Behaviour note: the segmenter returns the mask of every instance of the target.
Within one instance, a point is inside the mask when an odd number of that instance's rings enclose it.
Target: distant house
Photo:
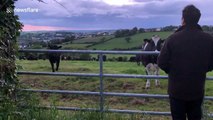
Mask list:
[[[93,37],[96,37],[98,35],[94,34],[88,34],[90,35],[86,35],[91,38]]]
[[[61,40],[65,39],[65,35],[64,37],[63,34],[59,33],[56,33],[55,36],[54,40],[55,39]]]
[[[19,49],[23,49],[27,48],[27,45],[19,45]]]
[[[178,28],[174,28],[173,31],[177,31]]]
[[[111,34],[108,32],[98,32],[97,35],[100,36],[105,36]]]
[[[32,37],[32,40],[40,40],[40,39],[36,37]]]
[[[156,32],[162,31],[161,30],[161,28],[156,28]]]
[[[24,41],[20,41],[18,42],[19,46],[18,44],[19,49],[24,49],[28,47],[27,43],[23,42]]]

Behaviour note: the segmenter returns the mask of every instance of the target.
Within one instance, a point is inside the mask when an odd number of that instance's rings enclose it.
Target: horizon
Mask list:
[[[186,5],[190,4],[194,4],[201,11],[202,15],[199,24],[202,25],[213,25],[212,21],[213,21],[212,5],[213,1],[211,0],[205,0],[205,2],[202,0],[186,0],[188,1],[182,0],[123,0],[43,0],[43,2],[39,2],[38,0],[18,0],[15,4],[15,14],[19,15],[20,21],[24,24],[23,31],[62,31],[66,30],[70,31],[87,30],[111,30],[126,29],[130,29],[134,27],[141,28],[159,28],[172,25],[175,26],[179,26],[181,23],[181,18],[182,10]]]

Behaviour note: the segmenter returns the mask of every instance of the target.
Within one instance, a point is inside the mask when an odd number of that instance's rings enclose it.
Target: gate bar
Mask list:
[[[148,111],[132,110],[127,110],[123,109],[125,110],[112,109],[108,109],[103,111],[104,112],[113,113],[117,113],[132,114],[136,114],[151,115],[156,115],[171,116],[171,112],[164,112]],[[39,107],[43,109],[48,109],[55,108],[59,110],[75,111],[87,111],[96,112],[100,112],[100,110],[99,109],[91,108],[86,108],[70,107],[56,106],[58,107],[45,106],[47,107]],[[210,117],[213,118],[213,114],[206,114]]]
[[[87,77],[100,77],[100,74],[92,73],[76,73],[60,72],[32,72],[24,71],[20,71],[16,73],[19,75],[44,75],[59,76],[72,76]],[[162,75],[157,75],[159,76],[153,75],[146,75],[130,74],[102,74],[103,77],[108,77],[123,78],[138,78],[153,79],[168,79],[168,76]],[[206,80],[213,80],[213,77],[212,76],[208,76],[207,75]]]
[[[96,92],[84,91],[77,91],[61,90],[45,90],[29,89],[21,89],[21,91],[34,92],[46,93],[65,94],[72,94],[87,95],[91,95],[100,96],[100,92]],[[131,97],[136,97],[149,98],[153,98],[168,99],[169,97],[168,95],[154,94],[146,94],[130,93],[124,93],[108,92],[103,92],[103,95],[106,96],[116,96]],[[205,96],[205,98],[203,99],[208,100],[213,100],[213,97],[211,96]]]
[[[24,52],[39,53],[82,53],[97,54],[135,54],[133,55],[138,54],[158,54],[161,52],[153,51],[114,51],[98,50],[55,50],[39,49],[21,49],[17,52]]]

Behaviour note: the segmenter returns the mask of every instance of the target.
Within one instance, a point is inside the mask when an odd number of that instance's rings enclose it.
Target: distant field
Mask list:
[[[127,43],[125,39],[127,37],[115,38],[113,39],[104,43],[105,44],[100,44],[90,47],[90,49],[94,49],[109,50],[117,48],[125,48],[125,49],[134,47],[141,46],[143,43],[143,39],[148,38],[149,40],[152,36],[153,35],[158,35],[163,39],[167,38],[172,32],[151,32],[147,33],[142,33],[131,36],[131,39],[129,43]]]
[[[27,86],[27,88],[42,89],[53,89],[66,90],[89,91],[99,91],[99,78],[93,77],[64,77],[40,76],[22,75],[19,76],[21,84]],[[167,88],[167,80],[161,80],[161,87],[157,88],[154,85],[154,81],[151,82],[151,89],[147,90],[144,89],[145,83],[145,79],[115,78],[110,78],[104,77],[104,91],[115,92],[143,93],[152,94],[166,94]],[[168,100],[163,100],[143,98],[119,97],[105,97],[105,107],[110,108],[123,109],[142,110],[165,111],[169,111],[169,105]],[[49,105],[51,104],[51,101],[55,101],[56,105],[64,106],[81,107],[97,107],[99,103],[99,97],[93,96],[71,95],[62,95],[56,94],[54,95],[42,94],[40,95],[42,102],[42,104]],[[93,73],[99,73],[99,63],[96,61],[62,61],[61,63],[59,72],[70,72]],[[121,74],[145,74],[144,68],[142,66],[138,66],[134,63],[128,62],[104,62],[104,73]],[[25,60],[20,60],[16,63],[22,67],[21,71],[52,71],[48,60],[29,61]],[[213,96],[213,81],[207,81],[206,88],[206,95]],[[205,109],[213,112],[213,101],[205,101]],[[169,120],[169,117],[162,117],[162,120]],[[207,74],[213,76],[213,72]],[[160,74],[162,75],[165,73],[161,71]]]

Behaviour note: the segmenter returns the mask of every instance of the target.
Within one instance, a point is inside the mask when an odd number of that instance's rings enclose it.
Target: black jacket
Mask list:
[[[164,45],[158,58],[158,64],[160,68],[166,72],[169,76],[168,92],[170,96],[178,99],[187,100],[193,100],[201,98],[204,96],[204,91],[206,74],[207,72],[212,70],[213,68],[213,37],[206,33],[204,33],[199,25],[196,25],[192,26],[184,26],[180,28],[166,40]]]

